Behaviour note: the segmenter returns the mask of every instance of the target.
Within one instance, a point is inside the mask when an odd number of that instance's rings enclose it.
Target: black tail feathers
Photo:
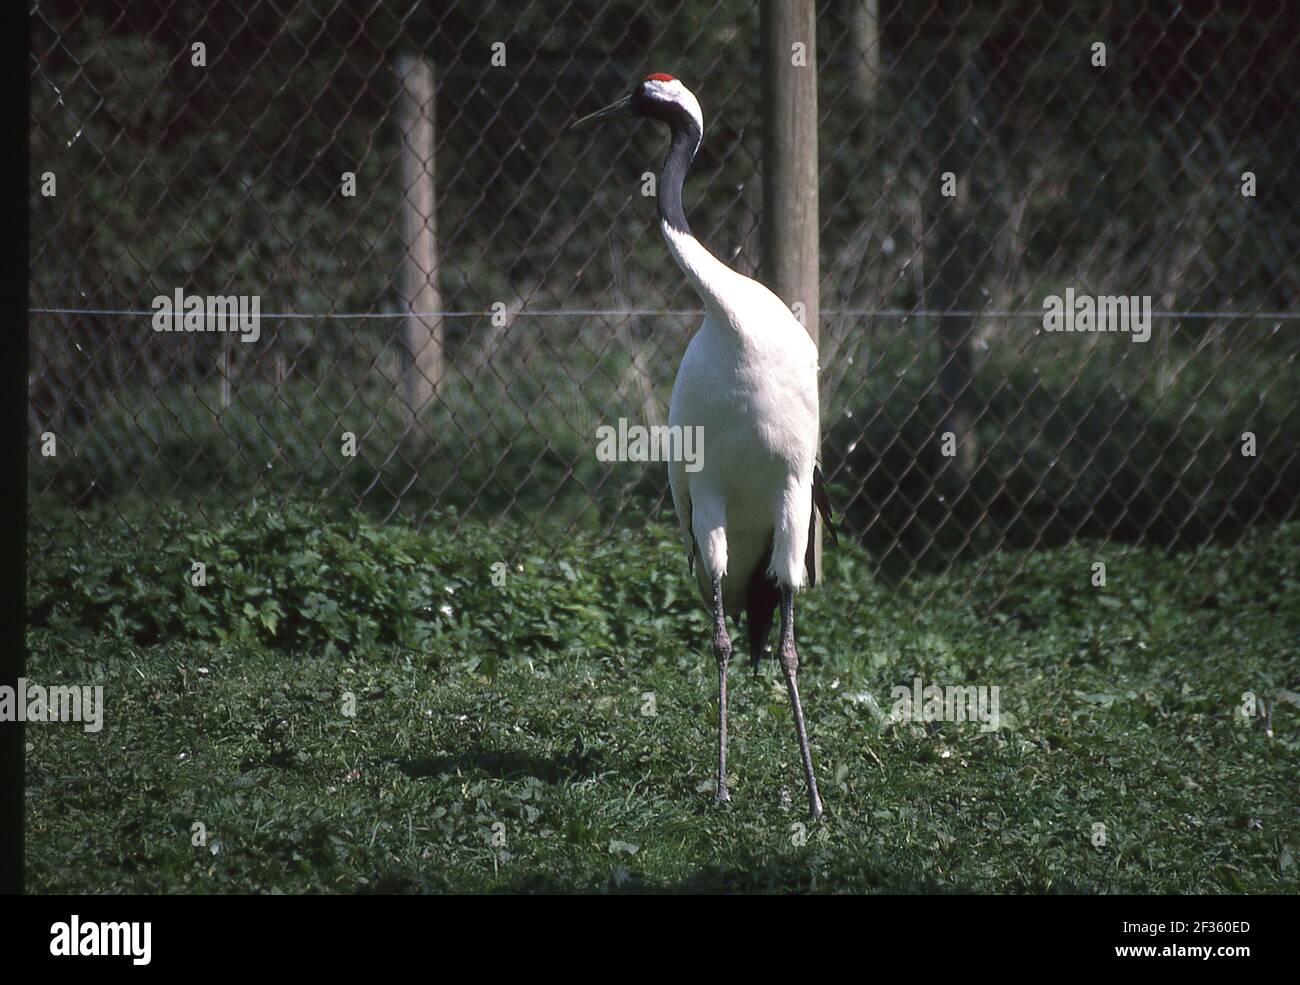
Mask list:
[[[758,672],[760,662],[769,636],[780,597],[780,590],[776,580],[767,572],[771,559],[771,544],[761,561],[751,574],[746,594],[746,623],[750,647],[751,663],[754,674]]]
[[[751,575],[746,594],[746,619],[753,671],[757,673],[780,600],[780,587],[767,570],[771,562],[772,545],[770,544],[763,558]],[[813,509],[810,524],[809,543],[805,560],[808,584],[815,585],[814,543],[817,513],[821,514],[825,528],[834,543],[838,544],[838,535],[834,525],[832,512],[823,477],[819,467],[815,467],[812,488]]]

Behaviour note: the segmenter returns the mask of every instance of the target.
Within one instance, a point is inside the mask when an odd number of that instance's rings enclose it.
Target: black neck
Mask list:
[[[700,135],[692,119],[688,126],[683,126],[679,121],[670,121],[672,140],[661,171],[658,190],[658,206],[661,219],[674,229],[689,236],[690,230],[683,211],[682,196],[684,180],[700,140]]]

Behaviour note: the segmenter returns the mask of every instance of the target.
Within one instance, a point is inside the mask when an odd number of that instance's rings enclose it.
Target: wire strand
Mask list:
[[[821,316],[841,317],[924,318],[953,317],[1012,318],[1042,318],[1045,312],[1038,310],[1007,310],[853,309],[821,309]],[[283,320],[392,320],[409,318],[483,318],[501,314],[488,310],[461,311],[361,312],[277,312],[259,313],[260,318]],[[512,317],[602,317],[615,318],[661,316],[702,316],[702,309],[522,309],[508,314]],[[1152,311],[1150,317],[1165,320],[1179,319],[1198,320],[1300,320],[1300,312],[1176,311]],[[157,312],[152,310],[56,307],[27,308],[28,314],[85,315],[107,317],[153,317]]]

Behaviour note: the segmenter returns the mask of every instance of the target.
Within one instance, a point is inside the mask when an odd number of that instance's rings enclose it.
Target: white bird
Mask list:
[[[703,303],[706,316],[685,352],[673,389],[669,413],[670,428],[702,427],[704,457],[699,471],[687,471],[684,461],[671,461],[668,472],[675,508],[704,603],[713,612],[713,644],[719,683],[717,801],[727,801],[727,669],[732,649],[724,618],[745,612],[753,666],[757,671],[779,601],[781,622],[777,656],[787,684],[813,818],[822,813],[797,683],[798,658],[794,638],[793,596],[813,580],[812,543],[815,505],[830,526],[831,517],[816,460],[819,437],[818,352],[806,330],[774,292],[719,260],[691,233],[682,208],[683,180],[703,138],[703,118],[698,100],[679,80],[654,72],[619,102],[577,121],[574,127],[619,115],[656,119],[668,125],[672,138],[657,185],[660,226],[669,250]]]

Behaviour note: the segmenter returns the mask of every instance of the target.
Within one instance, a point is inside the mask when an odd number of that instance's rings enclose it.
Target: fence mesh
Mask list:
[[[420,4],[94,2],[31,5],[32,300],[29,381],[32,445],[30,538],[38,551],[66,531],[93,537],[108,519],[146,532],[156,506],[174,501],[200,513],[261,497],[306,495],[414,525],[490,519],[517,543],[553,542],[584,526],[610,531],[669,514],[663,467],[597,461],[595,429],[618,421],[662,423],[677,361],[700,317],[699,304],[666,253],[644,186],[663,156],[664,135],[650,125],[569,134],[570,121],[622,95],[646,71],[670,71],[691,85],[706,110],[705,140],[687,186],[687,210],[699,238],[741,272],[758,274],[761,200],[760,6],[707,0],[541,3],[455,0]],[[900,579],[968,558],[1097,536],[1179,549],[1293,519],[1300,501],[1300,329],[1297,300],[1300,12],[1284,3],[1077,3],[1064,13],[1035,2],[821,0],[811,70],[818,72],[824,465],[843,530],[869,547],[881,574]],[[176,293],[260,298],[260,338],[153,331],[153,299]],[[1150,298],[1151,334],[1046,331],[1044,300],[1069,294]]]

